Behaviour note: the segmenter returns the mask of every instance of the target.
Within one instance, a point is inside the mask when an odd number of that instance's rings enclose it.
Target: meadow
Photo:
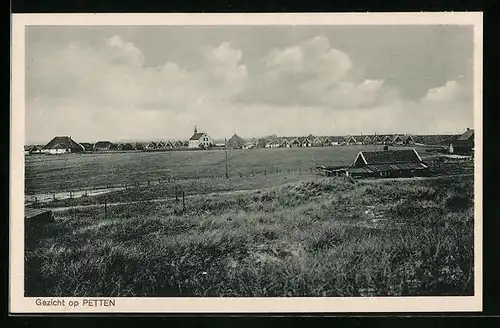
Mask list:
[[[25,156],[25,194],[47,193],[77,189],[101,187],[125,183],[132,184],[139,182],[144,184],[148,181],[193,179],[214,178],[221,178],[225,176],[226,165],[225,152],[221,150],[199,151],[139,152],[72,154],[68,154],[60,156],[38,155]],[[364,150],[381,150],[382,146],[361,145],[359,146],[304,148],[233,150],[228,150],[228,172],[230,177],[245,177],[276,172],[278,170],[284,173],[303,171],[322,165],[350,165],[359,151]]]
[[[473,295],[474,251],[473,176],[462,176],[431,179],[388,181],[381,180],[352,182],[346,179],[317,177],[247,192],[192,196],[181,211],[181,203],[174,201],[161,203],[145,200],[139,203],[110,207],[105,217],[101,207],[62,210],[54,212],[55,222],[40,226],[27,226],[25,257],[25,296],[153,296],[157,297],[196,296],[403,296],[426,295]]]

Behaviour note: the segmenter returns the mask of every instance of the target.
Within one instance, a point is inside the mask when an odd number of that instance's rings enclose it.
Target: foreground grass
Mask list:
[[[195,197],[188,201],[185,214],[179,214],[179,204],[169,205],[146,202],[139,204],[109,208],[107,220],[103,219],[101,209],[76,210],[65,212],[54,223],[28,231],[26,250],[25,279],[26,296],[357,296],[420,295],[473,295],[473,179],[464,177],[459,180],[446,179],[353,184],[343,179],[326,179],[290,184],[251,194]]]

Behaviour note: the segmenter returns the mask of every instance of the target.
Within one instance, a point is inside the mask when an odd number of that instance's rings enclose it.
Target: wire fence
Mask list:
[[[188,182],[194,183],[194,188],[199,193],[204,193],[200,185],[196,186],[196,181],[219,180],[228,180],[226,179],[236,180],[240,178],[246,178],[260,176],[285,175],[289,176],[294,175],[311,175],[316,173],[316,167],[311,167],[307,168],[283,169],[280,168],[268,169],[262,171],[250,172],[246,173],[238,172],[226,175],[225,173],[220,174],[174,177],[161,177],[127,180],[121,182],[115,183],[96,184],[79,188],[73,188],[61,189],[48,192],[44,192],[29,194],[25,194],[25,203],[30,204],[46,203],[52,201],[76,198],[85,197],[97,196],[116,191],[126,191],[130,189],[159,186],[169,186],[174,189]],[[204,192],[211,192],[213,189],[208,189]]]
[[[85,197],[89,197],[102,195],[117,191],[125,191],[133,189],[160,186],[171,189],[173,194],[177,195],[177,188],[181,188],[187,184],[191,183],[187,191],[190,193],[197,193],[201,194],[219,191],[216,187],[209,187],[200,182],[215,181],[221,181],[230,179],[230,183],[237,183],[238,179],[261,176],[270,176],[283,175],[287,176],[320,174],[316,167],[300,167],[292,169],[272,168],[260,171],[251,172],[236,172],[226,175],[226,173],[218,174],[191,176],[143,178],[142,179],[126,180],[116,183],[109,183],[90,185],[79,188],[71,188],[55,190],[50,192],[43,192],[25,195],[25,205],[36,205],[53,201]],[[460,158],[447,158],[443,160],[429,160],[429,168],[432,175],[474,173],[473,161],[469,158]]]

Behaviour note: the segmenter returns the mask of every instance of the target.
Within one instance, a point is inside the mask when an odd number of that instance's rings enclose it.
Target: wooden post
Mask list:
[[[174,192],[176,201],[180,200],[178,198],[177,186],[175,184],[174,188]]]
[[[150,182],[151,181],[147,180],[147,185],[150,186]]]
[[[69,197],[71,200],[72,196],[72,191],[69,191]]]
[[[227,145],[227,141],[225,138],[225,177],[227,180],[228,176],[228,160]]]
[[[182,199],[183,213],[185,212],[185,193],[186,192],[182,191]]]
[[[34,203],[37,204],[38,202],[37,201],[37,197],[34,197]]]
[[[104,218],[107,219],[107,197],[105,197],[104,202]]]
[[[53,194],[53,200],[55,200],[56,199],[55,194],[54,192]]]

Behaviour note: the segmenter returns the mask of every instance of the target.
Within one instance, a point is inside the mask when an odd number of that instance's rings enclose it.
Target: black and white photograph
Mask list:
[[[293,15],[286,23],[238,23],[236,19],[218,24],[163,24],[144,18],[143,23],[108,24],[48,21],[22,25],[21,84],[20,103],[21,135],[12,150],[22,167],[19,206],[15,238],[22,243],[16,265],[22,299],[29,299],[31,308],[71,311],[72,305],[82,311],[118,307],[121,299],[197,299],[210,303],[222,299],[296,299],[386,299],[439,297],[465,299],[481,296],[478,221],[478,162],[481,156],[480,71],[481,41],[476,38],[482,15],[470,13],[476,24],[432,21],[428,24],[384,20],[365,24],[347,20],[345,24],[294,24]],[[81,299],[70,304],[65,298]],[[426,16],[415,14],[415,22]]]

